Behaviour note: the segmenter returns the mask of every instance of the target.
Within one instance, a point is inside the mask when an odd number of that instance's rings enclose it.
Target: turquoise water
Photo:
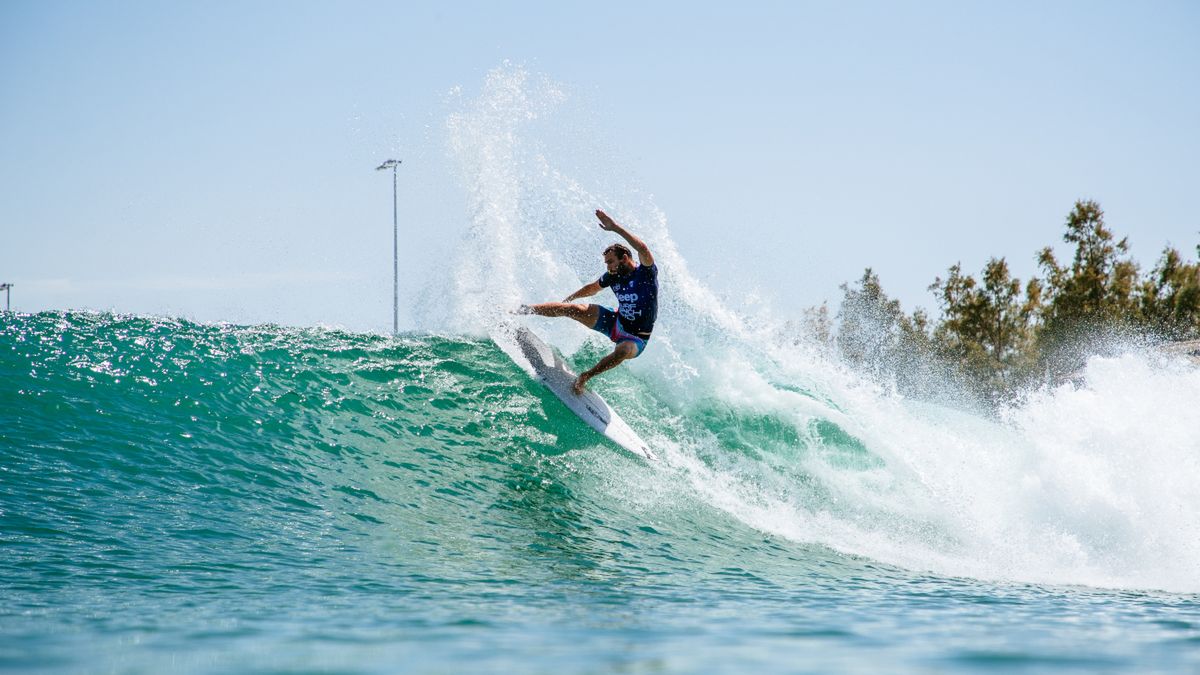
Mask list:
[[[465,196],[464,212],[442,214],[467,229],[442,233],[453,251],[414,293],[409,311],[423,332],[393,338],[335,330],[203,324],[165,318],[60,311],[0,316],[0,670],[25,673],[424,672],[638,673],[851,672],[1200,672],[1200,369],[1143,351],[1091,360],[1075,383],[1034,391],[1002,410],[977,410],[934,371],[919,374],[936,401],[913,400],[841,362],[834,350],[761,299],[729,297],[691,272],[660,211],[637,185],[624,184],[620,165],[588,153],[588,126],[551,120],[565,89],[518,67],[502,67],[445,119],[446,147]],[[661,270],[659,321],[645,354],[591,382],[662,459],[649,464],[606,443],[484,337],[504,308],[560,297],[596,277],[608,236],[590,223],[602,205],[650,244]],[[580,367],[592,364],[610,347],[574,323],[528,317],[530,327]]]
[[[787,364],[759,364],[759,378],[725,380],[719,394],[692,381],[678,387],[650,360],[596,381],[596,386],[664,458],[651,465],[605,443],[483,337],[412,335],[395,338],[327,330],[206,325],[171,319],[51,312],[4,315],[0,328],[0,669],[11,672],[727,672],[882,671],[895,672],[1175,672],[1200,670],[1200,558],[1196,557],[1194,418],[1170,422],[1196,402],[1196,375],[1130,358],[1094,362],[1087,386],[1046,393],[997,419],[904,401],[812,361],[789,379]],[[1133,402],[1166,385],[1173,387],[1141,409]],[[600,352],[585,342],[574,357],[585,364]]]

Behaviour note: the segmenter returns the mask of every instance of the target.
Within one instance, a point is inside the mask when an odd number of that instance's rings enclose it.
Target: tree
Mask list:
[[[1156,266],[1141,286],[1140,299],[1140,319],[1147,328],[1163,338],[1173,340],[1200,339],[1200,263],[1185,263],[1178,251],[1168,246],[1164,250]],[[1196,249],[1200,254],[1200,245]]]
[[[840,322],[837,338],[837,346],[848,363],[877,377],[892,382],[902,392],[923,397],[936,397],[946,392],[942,369],[932,348],[933,342],[928,315],[918,307],[910,317],[904,313],[898,300],[890,299],[883,290],[878,276],[868,267],[855,288],[843,283],[844,296],[838,315]]]
[[[837,343],[845,359],[851,364],[878,372],[895,364],[889,364],[899,342],[900,332],[900,320],[903,315],[899,301],[890,299],[883,291],[878,277],[871,268],[866,268],[857,288],[853,288],[846,284],[841,285],[844,294],[838,317],[840,321]]]
[[[830,348],[833,343],[833,321],[830,316],[828,305],[825,301],[818,307],[809,307],[804,310],[802,320],[803,330],[813,341],[817,345],[824,348]]]
[[[1021,294],[1021,280],[1011,277],[1005,258],[991,258],[984,267],[981,285],[971,276],[962,274],[960,262],[949,268],[947,279],[937,278],[930,288],[938,299],[944,317],[933,333],[939,353],[963,370],[982,395],[993,400],[1005,394],[1029,372],[1032,359],[1032,324],[1041,300],[1041,283],[1035,278],[1026,285],[1024,299]]]
[[[1117,240],[1105,222],[1103,209],[1093,200],[1078,200],[1066,219],[1063,241],[1075,246],[1070,264],[1060,264],[1048,246],[1036,257],[1045,278],[1034,278],[1024,285],[1012,276],[1005,258],[990,258],[978,279],[964,273],[958,262],[929,287],[940,304],[941,316],[934,324],[920,308],[909,316],[883,292],[878,276],[868,267],[854,287],[844,283],[836,344],[847,362],[874,374],[893,376],[899,390],[929,398],[967,390],[993,402],[1008,397],[1036,375],[1056,376],[1075,371],[1088,351],[1104,351],[1111,343],[1090,341],[1094,338],[1152,334],[1171,340],[1200,339],[1200,262],[1186,262],[1178,251],[1168,246],[1149,275],[1143,279],[1130,255],[1127,238]]]
[[[1104,221],[1104,213],[1097,202],[1089,200],[1077,202],[1067,219],[1063,241],[1075,244],[1074,258],[1070,266],[1060,266],[1049,246],[1040,252],[1038,261],[1045,274],[1045,301],[1041,313],[1041,327],[1037,336],[1043,361],[1059,359],[1065,351],[1077,348],[1082,340],[1094,334],[1118,332],[1128,329],[1139,308],[1135,292],[1138,286],[1138,267],[1128,256],[1128,239],[1116,241]]]

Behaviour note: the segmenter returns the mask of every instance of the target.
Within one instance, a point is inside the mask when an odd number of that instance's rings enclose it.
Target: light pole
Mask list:
[[[401,164],[401,160],[389,159],[375,169],[382,170],[391,168],[393,172],[393,256],[394,260],[393,270],[394,274],[393,295],[393,335],[398,334],[398,235],[397,212],[397,167]]]
[[[9,283],[2,283],[0,286],[0,290],[5,291],[6,299],[6,307],[5,312],[10,311],[10,290],[13,284]]]

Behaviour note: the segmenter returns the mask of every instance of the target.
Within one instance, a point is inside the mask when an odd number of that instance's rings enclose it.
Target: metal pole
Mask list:
[[[382,170],[388,168],[393,169],[393,288],[393,335],[398,334],[398,255],[397,182],[397,167],[401,164],[401,160],[388,159],[375,170]]]
[[[399,161],[393,167],[393,257],[394,261],[393,270],[394,274],[393,295],[393,335],[398,334],[398,232],[397,209],[397,168]]]

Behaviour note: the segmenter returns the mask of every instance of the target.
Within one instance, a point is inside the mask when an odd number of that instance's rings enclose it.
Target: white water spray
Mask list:
[[[595,227],[592,210],[603,207],[650,244],[662,270],[660,317],[648,353],[627,365],[620,377],[637,379],[657,402],[671,411],[682,434],[659,433],[663,419],[626,415],[667,458],[668,470],[652,473],[762,531],[910,568],[943,574],[1049,583],[1200,591],[1200,371],[1144,354],[1090,361],[1085,383],[1040,392],[996,419],[907,400],[864,379],[804,340],[782,340],[790,325],[766,311],[753,317],[724,303],[693,274],[669,235],[666,216],[637,197],[597,195],[555,169],[556,163],[523,132],[530,121],[542,118],[564,99],[560,89],[510,65],[490,73],[480,96],[449,119],[450,145],[469,197],[471,226],[453,273],[452,311],[443,328],[478,333],[506,307],[561,298],[600,274],[600,252],[611,236]],[[714,410],[732,420],[765,417],[793,429],[797,440],[786,452],[763,446],[746,455],[729,452],[694,421]],[[547,321],[537,328],[568,354],[592,336],[572,323]]]

